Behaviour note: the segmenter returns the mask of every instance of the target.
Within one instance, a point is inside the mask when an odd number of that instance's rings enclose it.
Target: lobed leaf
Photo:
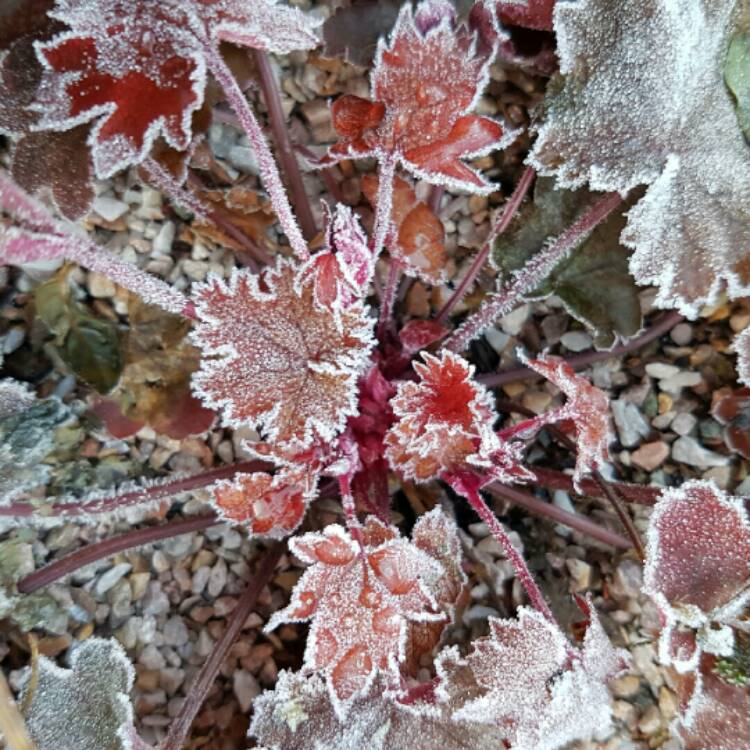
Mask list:
[[[650,185],[644,197],[630,210],[622,241],[636,250],[629,265],[637,283],[658,285],[657,306],[676,308],[694,318],[703,305],[715,302],[724,288],[732,298],[750,293],[750,276],[747,251],[750,241],[750,149],[739,128],[732,98],[724,83],[724,59],[740,15],[733,0],[665,3],[660,0],[578,0],[557,4],[553,13],[562,78],[553,85],[543,108],[542,121],[530,161],[542,174],[555,175],[561,187],[578,187],[587,181],[592,189],[625,193],[640,184]]]
[[[444,572],[441,564],[415,545],[400,537],[396,529],[384,525],[370,516],[361,531],[362,546],[342,527],[333,524],[319,533],[309,533],[290,539],[290,550],[309,567],[295,587],[289,606],[273,615],[265,629],[270,630],[285,622],[311,621],[304,659],[303,671],[323,674],[337,716],[343,721],[356,700],[369,693],[378,674],[394,676],[398,674],[398,665],[406,659],[409,624],[415,621],[442,621],[446,616],[439,611],[430,587]]]
[[[346,417],[356,413],[356,382],[372,346],[371,323],[360,303],[341,313],[339,322],[332,312],[318,307],[310,286],[295,291],[296,265],[280,259],[275,268],[266,268],[260,279],[247,269],[235,270],[227,282],[215,277],[193,287],[198,321],[192,335],[194,343],[204,352],[199,371],[193,375],[192,390],[207,407],[221,410],[225,424],[235,427],[260,425],[268,438],[280,449],[300,450],[310,446],[315,435],[329,442],[344,428]]]

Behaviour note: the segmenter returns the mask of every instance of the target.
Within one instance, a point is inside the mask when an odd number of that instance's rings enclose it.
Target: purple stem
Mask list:
[[[282,229],[286,235],[295,254],[302,260],[309,259],[309,250],[294,215],[274,158],[258,121],[233,75],[221,56],[208,44],[204,49],[209,69],[224,91],[228,102],[235,112],[256,154],[262,179],[270,198]]]
[[[253,53],[260,77],[260,86],[268,112],[269,124],[276,144],[281,166],[288,180],[292,201],[304,235],[309,242],[317,233],[317,229],[294,149],[290,139],[278,90],[267,52],[256,48]]]
[[[428,195],[426,203],[432,213],[439,217],[440,209],[440,204],[445,191],[444,185],[432,185]]]
[[[380,341],[384,341],[385,337],[390,325],[399,284],[398,279],[400,268],[400,264],[395,258],[391,257],[385,289],[381,298],[379,318],[377,328],[377,336]]]
[[[229,619],[226,630],[219,640],[190,687],[189,692],[178,713],[170,725],[167,737],[159,746],[159,750],[181,750],[185,747],[190,728],[212,686],[219,671],[231,647],[239,635],[245,622],[255,607],[258,598],[270,579],[279,560],[284,552],[285,546],[284,542],[277,542],[264,554],[256,573],[239,599]]]
[[[271,465],[260,461],[247,461],[217,468],[192,476],[104,498],[78,503],[59,504],[52,507],[51,517],[72,517],[111,512],[172,496],[180,493],[205,487],[221,479],[228,479],[239,473],[245,472],[268,471]],[[0,508],[0,516],[27,517],[39,514],[39,510],[29,503],[14,503],[8,506]]]
[[[472,340],[497,319],[514,309],[522,295],[540,284],[553,269],[581,240],[586,235],[622,203],[622,197],[617,193],[607,193],[553,243],[536,254],[514,276],[504,289],[484,301],[477,312],[468,318],[449,338],[443,346],[451,351],[459,352],[464,350]]]
[[[683,316],[675,310],[662,315],[656,323],[639,335],[625,343],[605,351],[589,350],[585,352],[567,357],[566,361],[577,370],[596,362],[623,355],[642,347],[665,334],[678,324],[684,320]],[[498,387],[507,383],[542,378],[537,372],[525,366],[521,366],[498,373],[476,376],[477,380],[490,388]]]
[[[579,514],[566,511],[550,503],[541,500],[528,493],[517,490],[498,483],[493,483],[485,489],[492,494],[502,498],[537,515],[545,517],[606,544],[622,549],[630,549],[632,546],[629,540],[617,533],[604,528]]]
[[[199,531],[222,522],[213,512],[209,515],[173,519],[162,524],[129,531],[93,544],[89,544],[53,562],[26,576],[19,581],[17,587],[20,593],[29,594],[85,566],[102,559],[110,557],[122,551],[195,531]]]
[[[482,248],[475,258],[469,270],[451,296],[436,316],[436,322],[444,323],[451,311],[462,298],[478,276],[485,263],[495,241],[507,228],[516,214],[535,177],[535,170],[531,167],[526,167],[519,181],[497,221],[493,223],[489,234]]]
[[[456,489],[465,497],[482,521],[486,524],[494,538],[499,542],[506,556],[511,563],[533,606],[552,623],[556,625],[556,621],[522,555],[516,550],[503,526],[481,496],[479,492],[471,487]]]

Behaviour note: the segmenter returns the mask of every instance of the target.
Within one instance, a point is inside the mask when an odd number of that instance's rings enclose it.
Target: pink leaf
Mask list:
[[[449,333],[448,329],[440,323],[434,320],[411,320],[399,330],[399,337],[406,353],[411,354],[418,352],[439,340]]]
[[[338,321],[332,312],[316,305],[311,287],[307,285],[298,293],[295,289],[296,265],[281,259],[275,268],[267,268],[260,278],[248,270],[235,270],[228,281],[215,278],[194,287],[196,308],[199,321],[192,335],[194,342],[206,355],[193,379],[193,391],[208,406],[222,411],[225,424],[230,426],[259,425],[279,450],[298,451],[311,446],[316,435],[326,441],[332,440],[344,427],[347,416],[356,414],[358,375],[366,363],[371,345],[371,323],[359,302],[342,312]]]
[[[593,385],[585,378],[576,374],[572,367],[562,358],[548,355],[532,360],[525,360],[526,364],[559,388],[567,398],[565,406],[552,414],[550,420],[571,419],[575,425],[577,434],[577,457],[574,478],[577,486],[585,476],[608,462],[609,458],[608,446],[614,439],[611,422],[608,396],[601,390]],[[543,415],[539,418],[543,421],[549,415]]]
[[[750,524],[743,499],[727,496],[710,482],[689,481],[677,489],[670,489],[663,492],[650,519],[643,590],[654,599],[664,619],[664,626],[660,643],[660,658],[666,664],[672,663],[681,671],[694,668],[703,649],[721,653],[726,649],[731,650],[733,639],[728,627],[747,604],[750,594]],[[694,634],[684,628],[698,629],[697,642]]]
[[[36,107],[41,114],[37,129],[65,130],[88,121],[93,123],[90,141],[97,176],[105,178],[126,167],[141,162],[147,156],[159,135],[174,149],[185,150],[192,140],[191,116],[203,103],[206,81],[207,57],[216,51],[221,41],[284,53],[317,45],[314,29],[318,24],[297,10],[275,4],[275,0],[183,0],[168,0],[164,2],[109,0],[58,0],[52,16],[70,28],[49,41],[38,44],[39,59],[46,68]]]
[[[438,562],[413,544],[398,536],[398,532],[369,518],[363,530],[364,550],[359,546],[341,526],[329,526],[321,533],[308,533],[290,540],[290,549],[309,567],[295,587],[290,604],[271,618],[266,629],[271,630],[285,622],[311,621],[303,668],[306,672],[318,672],[324,675],[337,715],[344,720],[354,700],[368,693],[378,673],[395,676],[405,657],[409,622],[443,620],[426,584],[439,578],[443,571]]]
[[[489,57],[475,52],[475,35],[464,28],[454,30],[452,6],[443,0],[420,2],[414,14],[409,3],[402,8],[388,43],[381,40],[371,78],[372,102],[348,94],[335,102],[332,109],[334,128],[345,139],[330,149],[330,159],[370,156],[395,158],[414,175],[432,182],[480,194],[492,193],[493,185],[462,161],[504,147],[516,134],[504,133],[501,124],[485,117],[467,114],[475,105],[488,79]]]

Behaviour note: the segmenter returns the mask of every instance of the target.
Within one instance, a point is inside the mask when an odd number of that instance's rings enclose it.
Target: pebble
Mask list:
[[[531,312],[531,305],[525,304],[520,306],[507,315],[500,319],[500,326],[505,333],[511,336],[517,336],[521,331]]]
[[[631,454],[631,462],[636,466],[646,471],[653,471],[665,461],[669,455],[670,451],[669,445],[662,441],[656,441],[644,444]]]
[[[92,297],[100,299],[104,299],[114,297],[116,290],[114,283],[105,276],[96,272],[89,272],[87,279],[87,287]]]
[[[661,380],[672,377],[680,373],[679,367],[670,364],[658,362],[653,362],[645,365],[645,370],[648,375],[659,380]]]
[[[163,628],[163,638],[166,645],[179,647],[185,645],[189,639],[189,632],[182,617],[174,615],[166,622]]]
[[[572,578],[570,582],[570,587],[571,593],[577,593],[585,590],[589,588],[591,584],[591,575],[592,569],[590,565],[582,560],[574,559],[566,559],[566,566]]]
[[[675,416],[670,425],[672,431],[679,435],[684,436],[692,432],[697,424],[697,418],[692,414],[688,412],[681,412]]]
[[[615,570],[612,589],[612,594],[618,599],[637,599],[640,593],[643,581],[642,566],[633,560],[627,559],[622,559]]]
[[[583,331],[569,331],[561,336],[560,341],[567,349],[573,352],[581,352],[592,347],[592,340],[589,334]]]
[[[170,253],[175,236],[176,231],[175,224],[170,221],[163,223],[159,231],[153,240],[152,245],[153,254],[158,255],[162,255]]]
[[[498,354],[502,354],[510,339],[510,334],[500,330],[493,326],[492,326],[485,330],[484,335],[485,338],[494,351]]]
[[[237,699],[243,714],[247,713],[250,709],[253,701],[263,690],[257,680],[252,674],[245,670],[236,670],[233,674],[233,691]]]
[[[124,577],[132,568],[131,563],[121,563],[111,568],[98,579],[94,587],[94,595],[100,598]]]
[[[729,463],[729,458],[709,450],[700,445],[694,438],[687,436],[681,436],[675,442],[672,447],[672,458],[676,461],[703,469],[725,465]]]
[[[196,571],[192,578],[191,590],[193,594],[201,594],[206,586],[211,574],[211,568],[204,566]]]
[[[610,686],[614,695],[621,698],[633,697],[640,690],[640,679],[637,675],[631,674],[627,674],[619,678],[615,679],[610,682]]]
[[[156,581],[151,581],[148,586],[142,601],[142,610],[144,614],[157,616],[168,612],[170,608],[170,603],[166,593],[162,590],[161,583]]]
[[[228,576],[228,571],[226,563],[221,557],[211,569],[207,585],[207,590],[210,597],[218,597],[226,585]]]
[[[693,340],[693,327],[688,323],[683,322],[678,324],[671,330],[670,335],[673,342],[679,346],[686,346]]]
[[[114,222],[125,214],[129,209],[128,204],[116,199],[106,196],[99,196],[93,201],[92,208],[103,220],[110,222]]]
[[[660,380],[659,385],[660,389],[665,392],[674,395],[679,394],[682,389],[686,387],[694,387],[700,385],[703,381],[702,375],[697,372],[680,372],[671,377]]]
[[[152,644],[148,644],[141,652],[138,658],[138,663],[151,670],[160,670],[166,668],[166,661],[164,657],[156,646]]]
[[[620,442],[625,447],[633,447],[639,444],[642,438],[648,436],[651,431],[651,427],[635,404],[622,398],[611,402],[611,407]]]

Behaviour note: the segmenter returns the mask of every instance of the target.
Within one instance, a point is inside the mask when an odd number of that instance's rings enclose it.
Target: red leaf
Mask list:
[[[389,244],[389,253],[403,264],[404,271],[409,275],[419,277],[431,284],[439,284],[446,280],[446,268],[448,257],[444,244],[445,232],[442,222],[429,208],[425,203],[418,200],[412,187],[403,179],[396,177],[394,181],[392,219],[396,226],[396,239]],[[378,178],[373,175],[364,175],[361,182],[363,192],[371,204],[375,207],[378,191]]]
[[[397,675],[399,663],[404,662],[408,622],[443,620],[444,616],[436,612],[434,600],[424,582],[439,578],[443,568],[437,561],[398,535],[397,531],[368,518],[363,531],[364,551],[341,526],[329,526],[321,533],[308,533],[290,540],[290,548],[309,568],[296,585],[289,606],[273,615],[266,629],[271,630],[283,623],[312,620],[304,660],[304,670],[323,673],[336,711],[343,721],[354,700],[368,693],[378,673]]]
[[[333,125],[344,139],[329,150],[330,160],[362,156],[394,157],[414,175],[432,182],[477,193],[491,193],[494,187],[475,170],[463,164],[461,160],[478,156],[504,146],[516,134],[503,134],[502,125],[490,119],[466,114],[473,108],[487,81],[490,58],[475,51],[476,35],[464,28],[454,29],[452,6],[444,1],[421,2],[414,14],[409,3],[402,8],[388,43],[381,40],[371,78],[372,102],[348,95],[337,101],[333,108]]]
[[[496,3],[498,14],[502,22],[509,25],[521,26],[527,28],[545,31],[553,31],[553,15],[555,0],[527,0],[523,4],[512,0],[502,0]]]
[[[96,0],[83,4],[74,0],[59,0],[52,15],[70,29],[38,47],[46,70],[37,105],[42,114],[38,127],[61,131],[92,121],[91,149],[97,175],[104,178],[145,158],[160,134],[173,149],[186,150],[192,139],[191,114],[200,108],[205,93],[207,58],[216,52],[221,41],[280,52],[317,45],[314,29],[317,24],[295,9],[277,6],[275,0],[210,0],[168,0],[164,2],[109,0]]]
[[[234,523],[247,523],[251,533],[276,538],[286,537],[298,527],[310,502],[316,494],[317,477],[297,470],[281,469],[274,475],[263,472],[240,474],[233,479],[219,482],[214,486],[212,504],[223,518]]]
[[[199,320],[192,338],[206,355],[193,379],[193,391],[209,407],[222,410],[227,426],[260,425],[269,439],[281,450],[299,450],[311,446],[315,435],[329,442],[343,429],[347,416],[356,414],[357,378],[367,360],[371,344],[371,323],[361,304],[353,305],[337,317],[330,311],[315,304],[312,289],[306,285],[299,293],[295,289],[296,266],[282,259],[274,268],[266,269],[260,279],[247,269],[235,270],[228,282],[215,278],[194,287],[196,309]]]
[[[444,337],[449,331],[446,327],[434,320],[410,320],[399,332],[399,337],[403,346],[405,351],[410,354],[418,352]]]

